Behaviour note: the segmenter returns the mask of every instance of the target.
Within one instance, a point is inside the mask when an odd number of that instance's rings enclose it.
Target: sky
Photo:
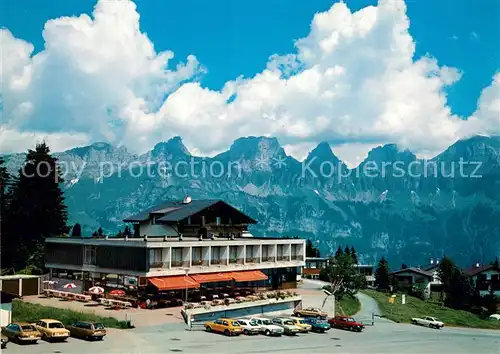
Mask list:
[[[478,134],[489,135],[500,134],[500,1],[430,0],[331,1],[275,0],[245,2],[224,0],[136,0],[78,0],[0,0],[0,29],[2,52],[1,79],[0,153],[22,152],[44,138],[55,151],[100,141],[126,146],[131,151],[141,153],[151,149],[158,142],[179,135],[193,154],[210,156],[227,149],[236,138],[249,135],[277,137],[288,153],[301,160],[321,141],[329,142],[335,155],[354,166],[376,145],[395,143],[422,156],[431,157],[459,139]]]

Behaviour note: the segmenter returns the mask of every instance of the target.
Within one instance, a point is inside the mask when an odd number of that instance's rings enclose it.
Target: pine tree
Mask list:
[[[344,255],[345,255],[349,257],[351,257],[351,254],[350,249],[346,244],[344,251]]]
[[[376,285],[378,289],[382,289],[385,290],[389,289],[390,280],[389,277],[389,266],[387,260],[383,257],[382,257],[379,262],[377,268],[375,272],[375,285]]]
[[[122,233],[121,228],[116,235],[117,238],[122,238],[123,236],[123,231]]]
[[[341,246],[339,246],[335,254],[335,257],[333,258],[338,259],[344,255],[343,251],[342,250]]]
[[[9,235],[9,239],[16,251],[13,261],[13,265],[16,270],[27,268],[33,269],[33,271],[39,272],[43,270],[44,266],[43,262],[44,254],[45,237],[60,235],[68,232],[67,223],[67,211],[64,201],[64,196],[59,184],[64,182],[57,165],[57,159],[51,156],[49,147],[43,142],[36,145],[35,150],[28,150],[24,164],[20,169],[19,176],[13,188],[9,215],[10,221],[15,227],[15,235]]]
[[[354,264],[358,264],[358,260],[356,252],[354,247],[352,245],[351,247],[351,251],[350,253]]]
[[[128,225],[126,225],[124,230],[123,235],[125,237],[132,237],[132,234],[130,229]]]
[[[99,236],[103,236],[103,232],[102,227],[98,227],[100,228],[97,230],[97,235]]]
[[[76,223],[73,227],[71,236],[74,237],[80,237],[82,236],[81,225],[78,223]]]
[[[11,244],[8,239],[9,231],[8,233],[9,207],[12,188],[10,188],[12,182],[12,178],[6,168],[4,159],[0,156],[0,238],[2,239],[1,246],[0,261],[1,259],[1,269],[7,269],[12,268],[12,260],[11,256],[13,251]]]

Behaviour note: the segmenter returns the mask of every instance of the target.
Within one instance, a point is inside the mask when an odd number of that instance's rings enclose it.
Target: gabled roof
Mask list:
[[[150,219],[152,215],[157,216],[156,222],[175,222],[186,219],[188,217],[198,213],[205,209],[220,203],[225,205],[243,216],[246,222],[250,224],[256,223],[256,221],[225,202],[217,199],[205,199],[203,200],[193,200],[188,203],[183,203],[183,201],[169,201],[153,207],[125,219],[124,222],[137,222],[146,221]]]
[[[432,278],[433,276],[432,274],[422,269],[417,268],[413,267],[408,267],[410,268],[401,269],[397,271],[390,273],[392,275],[396,275],[405,272],[410,272],[415,273],[428,277]]]
[[[439,267],[439,263],[435,263],[435,264],[430,265],[422,269],[424,269],[424,270],[429,272],[430,271],[435,269]]]
[[[491,270],[495,270],[500,272],[500,268],[490,264],[491,265],[485,265],[477,267],[474,267],[464,270],[464,274],[468,276],[474,276],[483,272]]]

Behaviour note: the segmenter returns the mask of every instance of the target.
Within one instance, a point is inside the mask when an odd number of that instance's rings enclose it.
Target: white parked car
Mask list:
[[[427,327],[434,328],[438,329],[444,327],[444,323],[438,320],[437,318],[428,316],[427,317],[421,318],[412,318],[411,321],[412,324],[425,326]]]
[[[286,335],[295,335],[300,332],[301,332],[301,328],[296,325],[294,321],[288,318],[278,317],[272,319],[272,323],[277,325],[281,327],[283,327],[285,336]]]
[[[237,319],[237,321],[243,329],[243,333],[246,335],[258,334],[261,333],[261,328],[257,323],[257,322],[247,319],[239,318],[241,319]]]
[[[249,318],[251,322],[255,322],[260,328],[262,333],[263,333],[267,336],[280,336],[284,333],[284,329],[280,326],[274,325],[269,319],[265,318],[258,317]]]

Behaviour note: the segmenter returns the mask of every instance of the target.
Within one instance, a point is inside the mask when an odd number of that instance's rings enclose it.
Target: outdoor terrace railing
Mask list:
[[[150,268],[169,268],[169,262],[150,262]]]

